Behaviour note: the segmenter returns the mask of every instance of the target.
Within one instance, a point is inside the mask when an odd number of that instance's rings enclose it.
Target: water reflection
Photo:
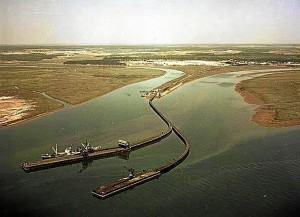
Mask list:
[[[185,85],[159,100],[155,101],[157,107],[174,125],[178,127],[191,143],[191,151],[189,157],[178,167],[167,174],[140,187],[104,201],[95,200],[89,192],[97,186],[111,182],[127,175],[122,166],[132,167],[140,170],[163,164],[177,157],[182,151],[181,143],[172,135],[158,145],[152,145],[130,154],[130,159],[126,160],[117,157],[89,162],[79,168],[80,164],[28,174],[24,174],[19,165],[23,160],[34,159],[58,141],[64,144],[75,144],[87,138],[91,138],[91,143],[108,147],[114,146],[119,138],[138,141],[165,130],[165,125],[148,108],[147,102],[139,96],[139,91],[151,89],[167,79],[136,84],[119,90],[81,106],[52,114],[43,118],[5,129],[0,130],[1,143],[0,152],[1,173],[0,182],[1,215],[14,216],[100,216],[159,216],[269,216],[282,215],[299,216],[300,186],[299,156],[300,150],[299,142],[300,138],[299,127],[272,129],[262,127],[250,121],[256,106],[246,104],[241,96],[234,91],[234,86],[217,84],[238,82],[240,78],[234,78],[239,73],[232,73],[198,80]],[[132,95],[124,100],[124,93]],[[136,135],[135,132],[144,132]]]
[[[91,159],[86,159],[81,162],[82,167],[79,169],[78,173],[82,173],[84,171],[91,165],[92,165],[93,160]]]

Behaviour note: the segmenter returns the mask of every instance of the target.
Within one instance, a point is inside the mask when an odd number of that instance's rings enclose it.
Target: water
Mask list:
[[[198,80],[191,83],[177,90],[172,94],[160,101],[157,101],[158,107],[182,132],[191,141],[191,150],[190,155],[182,165],[183,170],[175,170],[172,174],[168,174],[167,178],[173,179],[172,188],[180,188],[180,196],[173,195],[170,203],[165,204],[165,208],[170,208],[169,216],[196,216],[221,216],[299,216],[300,192],[300,170],[298,166],[300,162],[299,127],[292,127],[276,129],[264,128],[250,121],[256,106],[246,104],[240,95],[234,91],[234,84],[245,78],[238,78],[234,76],[242,73],[228,73]],[[175,203],[180,205],[174,212],[171,208]]]
[[[53,144],[76,144],[88,138],[92,144],[107,147],[114,146],[118,139],[137,141],[157,134],[166,129],[165,124],[150,109],[145,99],[139,97],[139,90],[148,90],[180,74],[175,71],[170,71],[164,77],[128,86],[76,107],[71,107],[22,124],[0,130],[1,145],[0,154],[1,171],[0,180],[1,215],[58,216],[175,216],[295,216],[299,213],[298,205],[300,201],[300,171],[298,167],[300,160],[299,127],[292,127],[276,129],[266,128],[250,122],[255,106],[246,104],[234,90],[234,84],[243,78],[236,78],[234,73],[219,75],[197,80],[186,85],[159,100],[155,100],[154,104],[173,124],[177,126],[191,143],[190,155],[183,163],[173,170],[157,179],[103,201],[91,196],[91,190],[100,185],[114,181],[127,175],[123,165],[140,170],[157,166],[169,162],[183,151],[184,146],[176,136],[172,135],[160,143],[144,148],[132,153],[127,161],[118,157],[93,161],[87,168],[79,164],[26,174],[20,168],[20,162],[36,159],[41,153],[48,152]]]

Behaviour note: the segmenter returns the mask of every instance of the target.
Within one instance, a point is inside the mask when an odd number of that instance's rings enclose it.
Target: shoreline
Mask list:
[[[4,128],[17,125],[18,124],[20,124],[24,122],[30,121],[36,118],[37,118],[53,113],[58,111],[64,109],[64,107],[60,108],[58,108],[54,110],[49,111],[42,113],[40,113],[40,114],[28,117],[27,118],[25,117],[16,121],[8,123],[7,125],[3,125],[1,126],[0,124],[0,129],[3,128]]]
[[[258,70],[266,70],[281,69],[285,69],[288,67],[278,66],[269,67],[263,66],[213,66],[215,67],[207,66],[170,66],[172,67],[168,67],[168,69],[174,69],[183,72],[183,75],[179,77],[165,83],[151,90],[153,91],[156,89],[161,89],[161,97],[162,97],[168,94],[182,86],[188,83],[201,78],[212,76],[218,74],[241,71]]]
[[[276,119],[276,110],[272,108],[261,99],[259,95],[252,93],[248,90],[243,87],[242,88],[241,82],[240,82],[235,85],[235,91],[241,95],[246,103],[254,105],[258,106],[257,107],[254,111],[254,113],[251,120],[261,126],[268,127],[273,127],[277,128],[284,127],[290,127],[298,125],[300,125],[300,119],[280,120]]]
[[[235,86],[235,91],[239,93],[243,98],[246,103],[251,104],[258,105],[252,118],[252,121],[262,126],[269,127],[285,127],[299,125],[300,123],[300,119],[284,120],[276,120],[276,114],[275,110],[270,108],[265,102],[260,99],[260,97],[244,89],[239,82]],[[194,80],[201,78],[206,77],[217,74],[227,73],[233,70],[230,68],[227,72],[226,67],[222,68],[221,73],[211,73],[213,74],[207,73],[206,75],[198,76],[194,76],[182,70],[171,67],[162,69],[154,67],[150,69],[158,70],[171,69],[175,69],[181,71],[183,74],[177,78],[175,78],[155,88],[165,87],[163,86],[167,85],[167,88],[164,89],[160,97],[162,97],[170,93],[184,85]],[[60,104],[64,107],[52,110],[36,115],[28,117],[25,117],[16,121],[9,123],[6,125],[0,125],[0,129],[6,127],[13,126],[28,121],[35,119],[48,114],[53,113],[66,108],[63,104]],[[107,94],[122,87],[119,87],[109,92],[90,99],[86,101],[73,104],[68,104],[68,107],[73,107],[84,103]],[[245,68],[246,69],[242,69],[234,70],[232,71],[245,70],[250,70]],[[130,83],[124,86],[130,85]]]
[[[59,99],[57,99],[45,93],[43,93],[48,96],[44,96],[44,97],[49,98],[60,103],[63,106],[56,109],[47,111],[39,114],[37,115],[28,116],[9,123],[5,125],[0,125],[0,129],[3,128],[5,128],[26,122],[49,114],[54,113],[67,108],[71,108],[85,103],[91,100],[95,99],[99,97],[104,96],[116,90],[126,86],[140,82],[149,80],[157,78],[164,76],[166,73],[167,72],[163,70],[165,69],[151,68],[152,69],[160,71],[163,71],[165,74],[162,75],[162,76],[150,78],[150,79],[138,81],[133,83],[129,83],[124,86],[122,86],[112,90],[111,91],[106,93],[92,98],[85,101],[73,104],[71,104]],[[43,95],[44,94],[42,93],[39,94]]]

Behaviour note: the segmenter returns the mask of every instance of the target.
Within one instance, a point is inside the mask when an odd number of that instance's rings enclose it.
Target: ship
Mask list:
[[[52,154],[46,153],[47,154],[42,154],[41,157],[43,159],[47,159],[60,157],[67,156],[80,155],[85,156],[96,151],[97,151],[101,150],[101,146],[95,146],[97,147],[90,146],[90,144],[86,139],[86,142],[81,144],[82,147],[78,147],[74,150],[72,147],[72,145],[65,149],[64,152],[58,152],[58,146],[56,143],[55,147],[56,148],[52,147],[53,152]]]

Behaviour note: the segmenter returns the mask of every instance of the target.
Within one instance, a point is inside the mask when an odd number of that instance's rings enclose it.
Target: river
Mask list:
[[[167,74],[162,77],[126,86],[108,94],[75,107],[69,107],[39,118],[13,126],[0,129],[1,146],[0,151],[1,172],[0,177],[1,216],[114,216],[273,216],[291,216],[299,212],[298,205],[300,201],[300,169],[298,169],[300,149],[298,142],[300,138],[299,127],[277,128],[264,128],[250,121],[256,106],[246,104],[241,96],[233,90],[235,83],[244,78],[237,78],[236,75],[241,73],[228,73],[200,79],[183,86],[159,100],[154,101],[155,106],[184,134],[191,144],[190,154],[184,162],[170,172],[157,179],[105,200],[92,197],[91,192],[95,187],[114,181],[128,175],[122,166],[133,167],[137,170],[152,168],[171,161],[180,155],[184,148],[180,140],[173,134],[161,142],[131,153],[128,160],[117,157],[97,160],[83,165],[81,163],[27,174],[20,169],[21,162],[38,158],[40,154],[50,152],[53,145],[57,142],[63,150],[68,144],[76,145],[88,138],[92,145],[106,147],[115,146],[118,139],[123,139],[133,142],[155,135],[166,129],[165,123],[149,108],[147,100],[140,97],[139,91],[151,89],[180,75],[179,71],[167,70]]]

